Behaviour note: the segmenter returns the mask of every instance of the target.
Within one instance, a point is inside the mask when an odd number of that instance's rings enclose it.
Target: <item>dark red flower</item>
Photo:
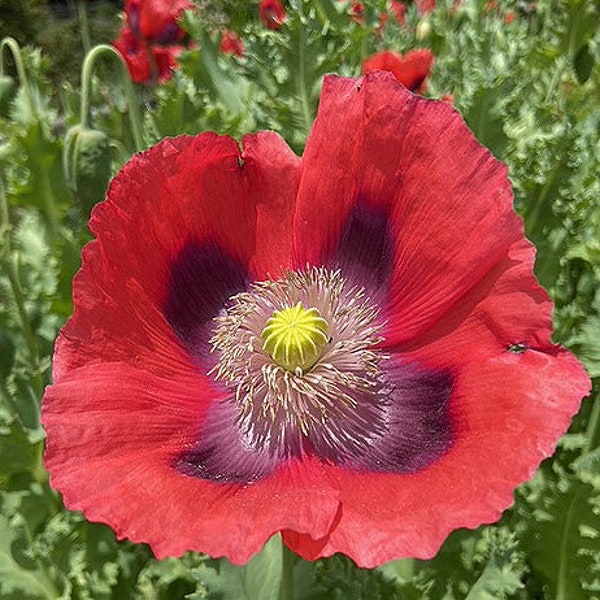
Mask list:
[[[407,5],[397,0],[391,0],[391,9],[397,21],[401,25],[406,25],[406,19]]]
[[[125,6],[125,12],[128,25],[133,35],[141,39],[162,45],[172,44],[184,36],[184,31],[178,26],[177,21],[185,10],[194,9],[194,4],[189,0],[127,0]]]
[[[285,22],[286,16],[286,11],[280,0],[261,0],[260,5],[260,18],[264,25],[270,29],[274,30],[278,29]]]
[[[434,61],[434,55],[429,49],[421,49],[419,50],[413,50],[403,55],[393,50],[388,50],[380,52],[366,59],[363,64],[363,72],[366,73],[377,70],[382,70],[391,72],[399,82],[406,86],[409,90],[423,93],[426,89],[426,79],[430,72]]]
[[[242,58],[244,52],[244,47],[242,39],[236,35],[233,31],[228,30],[224,30],[221,35],[219,46],[219,52],[226,54],[232,54]]]
[[[277,531],[291,549],[309,560],[342,552],[367,568],[399,557],[431,558],[452,529],[494,522],[513,501],[513,488],[530,477],[541,460],[550,455],[591,385],[580,364],[568,351],[551,343],[551,301],[532,275],[534,249],[524,237],[505,167],[480,146],[452,106],[411,94],[388,73],[376,72],[357,80],[326,77],[317,118],[302,158],[296,157],[277,133],[260,132],[237,141],[211,133],[167,139],[131,160],[112,181],[105,201],[94,209],[89,227],[97,239],[83,249],[83,265],[74,282],[74,314],[59,335],[54,358],[53,385],[46,390],[42,417],[47,434],[46,465],[67,506],[113,527],[119,537],[149,543],[159,558],[195,549],[242,564]]]
[[[163,82],[171,77],[176,64],[176,57],[184,50],[181,45],[162,46],[154,44],[149,44],[134,36],[130,30],[124,27],[121,32],[121,37],[112,42],[126,61],[132,81],[139,83]]]

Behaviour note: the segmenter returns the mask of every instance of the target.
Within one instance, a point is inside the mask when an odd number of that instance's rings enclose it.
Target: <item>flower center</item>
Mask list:
[[[318,309],[314,307],[305,309],[301,301],[294,306],[274,311],[272,315],[267,321],[266,325],[261,334],[263,341],[263,349],[276,363],[289,371],[301,373],[309,369],[315,364],[328,341],[329,324],[321,315]]]
[[[339,452],[359,457],[372,442],[384,435],[390,404],[389,383],[379,364],[388,357],[376,349],[382,324],[378,310],[362,289],[348,285],[339,271],[308,267],[306,271],[288,272],[284,278],[253,283],[249,290],[232,297],[223,313],[216,320],[216,329],[210,343],[219,360],[210,373],[230,390],[230,401],[238,408],[237,422],[249,447],[265,449],[273,456],[295,456],[316,451],[322,458],[334,460]]]

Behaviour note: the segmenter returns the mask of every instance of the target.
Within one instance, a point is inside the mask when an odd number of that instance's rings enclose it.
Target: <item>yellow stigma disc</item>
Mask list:
[[[289,307],[282,310],[273,312],[261,334],[264,341],[263,350],[270,355],[277,364],[294,373],[299,369],[305,371],[314,365],[328,341],[329,325],[316,308],[305,309],[300,301],[293,307]]]

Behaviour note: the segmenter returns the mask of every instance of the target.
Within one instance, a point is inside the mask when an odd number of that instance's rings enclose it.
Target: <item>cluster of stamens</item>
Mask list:
[[[378,310],[365,295],[364,290],[348,286],[339,272],[320,268],[311,268],[298,272],[289,272],[282,280],[257,282],[247,291],[232,297],[225,313],[217,318],[217,327],[211,342],[213,352],[218,353],[218,361],[213,370],[214,377],[232,389],[232,399],[238,407],[238,423],[248,443],[280,456],[291,456],[313,451],[323,458],[334,457],[343,449],[343,453],[357,456],[375,439],[383,435],[389,406],[387,383],[379,364],[386,357],[374,348],[381,340]]]

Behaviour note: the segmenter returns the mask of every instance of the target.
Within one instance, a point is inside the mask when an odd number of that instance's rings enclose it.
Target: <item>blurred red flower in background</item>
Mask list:
[[[406,25],[406,19],[407,5],[404,3],[397,0],[391,0],[391,9],[398,23],[402,25]]]
[[[120,37],[112,43],[125,59],[132,81],[139,83],[149,83],[154,81],[163,82],[172,77],[173,70],[176,65],[176,58],[185,48],[179,45],[162,46],[148,43],[133,35],[129,28],[123,27]]]
[[[534,249],[524,237],[505,167],[481,147],[452,106],[411,94],[388,73],[375,71],[358,80],[328,76],[323,85],[318,115],[301,159],[274,132],[259,132],[237,141],[211,133],[167,139],[131,160],[112,181],[105,201],[94,209],[89,226],[96,239],[83,249],[82,267],[74,281],[74,315],[61,331],[53,360],[53,383],[45,392],[42,417],[47,436],[45,462],[66,505],[113,527],[119,537],[149,543],[158,558],[196,550],[243,564],[277,531],[290,548],[308,560],[343,552],[364,568],[402,557],[432,558],[451,530],[494,522],[513,501],[513,488],[527,479],[554,448],[591,384],[575,356],[551,342],[552,302],[533,277]],[[268,344],[284,312],[304,317],[314,350],[281,352]]]
[[[391,72],[399,82],[406,86],[409,90],[422,93],[426,90],[426,79],[430,72],[434,62],[434,55],[429,49],[420,49],[418,50],[412,50],[403,55],[396,51],[392,50],[386,50],[378,53],[366,59],[363,64],[363,73],[366,73],[377,70],[383,70]]]
[[[234,32],[230,30],[224,30],[221,34],[221,38],[219,44],[219,52],[226,54],[232,54],[239,57],[242,57],[244,53],[244,49],[243,40]]]
[[[119,38],[113,42],[127,63],[132,80],[138,83],[162,82],[170,78],[176,65],[175,57],[185,48],[179,43],[186,34],[176,23],[185,10],[194,8],[194,4],[189,0],[127,0],[125,7],[125,22]]]
[[[286,12],[284,7],[280,0],[261,0],[259,10],[260,14],[260,18],[264,25],[270,29],[275,30],[279,28],[285,21],[286,17]]]

